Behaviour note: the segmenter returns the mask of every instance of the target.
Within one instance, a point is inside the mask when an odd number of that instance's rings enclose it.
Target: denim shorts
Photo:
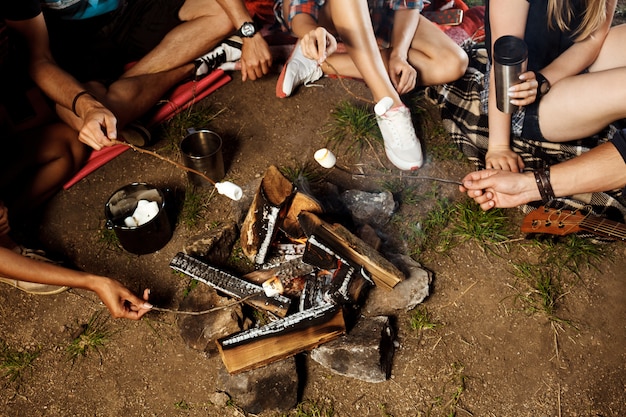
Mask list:
[[[540,100],[535,100],[534,102],[526,106],[525,107],[525,113],[522,126],[522,130],[521,134],[522,138],[533,140],[546,142],[547,140],[542,134],[540,129],[538,111],[539,104]]]

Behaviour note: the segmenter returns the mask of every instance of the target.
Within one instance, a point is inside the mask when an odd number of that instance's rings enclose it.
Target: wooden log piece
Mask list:
[[[240,240],[243,253],[252,261],[258,264],[264,263],[272,243],[287,212],[294,190],[293,184],[283,176],[275,166],[270,166],[264,176],[245,218],[241,228]]]
[[[391,289],[405,278],[404,274],[378,252],[372,248],[340,224],[330,224],[322,220],[313,213],[303,212],[297,217],[308,238],[308,245],[315,241],[335,253],[340,259],[344,259],[354,266],[364,268],[376,285],[386,289]]]

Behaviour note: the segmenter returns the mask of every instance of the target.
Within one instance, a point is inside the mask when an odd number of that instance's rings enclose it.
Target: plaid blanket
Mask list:
[[[475,164],[477,169],[485,169],[484,160],[488,145],[488,123],[487,114],[481,110],[481,95],[485,80],[485,62],[477,53],[477,48],[467,48],[470,55],[470,66],[462,78],[453,83],[426,88],[426,98],[440,108],[443,124],[453,141],[469,160]],[[617,126],[611,125],[598,134],[586,139],[563,143],[540,142],[517,137],[512,139],[512,149],[523,158],[527,171],[555,164],[577,156],[602,143],[608,141],[617,130]],[[606,217],[619,222],[626,222],[626,198],[621,189],[608,192],[579,194],[555,200],[550,206],[557,209],[581,210]],[[542,202],[534,202],[519,207],[525,214],[540,206]]]

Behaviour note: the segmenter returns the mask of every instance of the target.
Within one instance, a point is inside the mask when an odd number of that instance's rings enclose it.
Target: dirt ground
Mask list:
[[[479,241],[467,241],[443,253],[432,251],[414,257],[433,273],[431,295],[423,302],[437,327],[420,333],[410,328],[410,312],[396,316],[399,344],[389,381],[373,384],[336,375],[311,360],[305,360],[307,378],[301,399],[333,406],[335,416],[606,416],[626,416],[626,305],[623,298],[626,293],[626,245],[615,243],[599,246],[607,256],[591,267],[581,264],[578,269],[579,278],[559,297],[555,320],[540,312],[530,312],[520,300],[525,296],[512,264],[522,259],[538,260],[544,255],[544,247],[534,245],[519,232],[520,214],[509,209],[507,218],[515,232],[507,248],[484,250]],[[37,297],[3,286],[0,292],[0,340],[13,350],[39,354],[18,381],[1,380],[0,416],[217,416],[242,415],[235,407],[214,405],[209,401],[216,388],[216,374],[223,365],[218,356],[210,357],[186,346],[179,333],[174,312],[150,312],[142,321],[110,320],[105,324],[111,333],[103,347],[71,362],[66,351],[79,330],[99,311],[108,314],[95,295],[77,289],[55,296]],[[117,189],[131,182],[145,182],[180,192],[187,187],[186,173],[165,162],[130,150],[53,199],[47,207],[39,236],[44,247],[63,255],[78,268],[117,278],[138,293],[149,286],[153,305],[175,310],[188,290],[189,280],[173,273],[168,265],[172,258],[194,236],[222,220],[240,220],[250,201],[246,197],[239,204],[213,194],[199,223],[191,227],[179,220],[169,243],[158,252],[137,257],[107,243],[103,237],[105,200]],[[189,119],[181,127],[210,127],[224,137],[227,178],[243,187],[247,197],[269,165],[298,166],[313,162],[313,152],[326,144],[323,131],[339,101],[355,100],[337,80],[322,79],[323,88],[302,88],[290,99],[281,100],[274,97],[277,73],[255,82],[242,83],[234,73],[234,79],[201,103],[222,112],[212,121]],[[426,198],[399,207],[398,215],[411,220],[433,206],[434,198],[464,199],[454,185],[412,184]],[[430,137],[422,137],[429,159],[420,174],[459,179],[472,168],[463,161],[443,161],[432,159]],[[381,181],[352,180],[333,170],[325,178],[342,186],[381,191]],[[362,160],[375,171],[379,158],[387,164],[380,148],[377,153],[367,150]],[[166,138],[153,147],[161,154],[175,158],[177,154]],[[370,97],[361,82],[345,81],[346,88],[359,96]],[[408,231],[415,223],[392,221],[388,233]],[[348,165],[354,161],[338,153],[339,162]],[[270,409],[261,416],[280,415]]]

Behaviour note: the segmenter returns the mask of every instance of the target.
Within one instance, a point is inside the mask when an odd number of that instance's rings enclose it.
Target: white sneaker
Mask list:
[[[323,72],[321,68],[315,60],[309,59],[304,56],[300,47],[300,43],[298,41],[290,57],[284,66],[279,77],[276,87],[276,97],[283,98],[290,96],[294,89],[301,84],[307,85],[318,80],[323,76]]]
[[[415,170],[419,168],[423,165],[423,156],[419,139],[417,138],[409,109],[404,105],[393,108],[393,99],[389,97],[385,97],[376,104],[375,109],[376,119],[384,139],[385,151],[388,158],[396,167],[402,170]]]
[[[195,77],[199,79],[205,76],[225,63],[235,62],[241,58],[242,41],[238,36],[233,36],[223,41],[219,46],[218,46],[206,54],[193,61],[196,68]]]

